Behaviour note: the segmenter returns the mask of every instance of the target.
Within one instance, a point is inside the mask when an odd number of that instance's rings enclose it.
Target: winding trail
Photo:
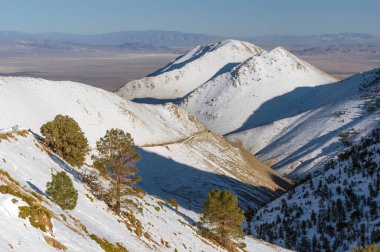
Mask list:
[[[153,147],[164,146],[174,144],[182,143],[190,140],[197,136],[204,134],[206,134],[210,132],[210,130],[206,129],[199,131],[192,134],[192,135],[181,138],[173,141],[169,141],[161,143],[153,144],[148,144],[137,146],[141,148],[148,147]]]

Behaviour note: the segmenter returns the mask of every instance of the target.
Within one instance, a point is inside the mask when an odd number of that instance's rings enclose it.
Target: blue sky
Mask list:
[[[124,30],[143,30],[156,29],[203,33],[227,36],[244,36],[274,34],[302,35],[311,34],[349,32],[359,32],[376,34],[380,35],[380,0],[374,0],[218,0],[0,0],[0,30],[12,30],[30,32],[63,32],[92,34]]]

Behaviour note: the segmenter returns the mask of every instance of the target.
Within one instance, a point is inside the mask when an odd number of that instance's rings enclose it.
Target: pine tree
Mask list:
[[[75,208],[77,203],[78,196],[78,192],[74,187],[72,182],[70,178],[66,173],[67,172],[62,171],[52,176],[52,181],[47,183],[47,189],[46,193],[51,197],[52,201],[58,205],[64,210],[66,209],[71,210]]]
[[[209,192],[208,197],[204,204],[203,208],[202,217],[202,222],[208,226],[210,230],[215,236],[216,240],[220,242],[223,246],[229,247],[231,243],[231,238],[238,238],[244,236],[241,226],[244,219],[243,211],[239,208],[238,203],[237,197],[232,194],[228,191],[221,191],[216,189]]]
[[[122,198],[126,193],[125,186],[133,185],[142,179],[136,176],[138,170],[135,166],[135,164],[141,157],[135,152],[133,139],[130,134],[118,129],[111,129],[107,131],[105,136],[101,138],[96,144],[98,153],[98,156],[93,158],[102,163],[106,168],[108,174],[113,180],[110,197],[111,206],[118,216],[121,212]]]
[[[70,165],[79,167],[83,165],[85,157],[89,150],[88,142],[81,129],[77,122],[72,118],[68,116],[58,115],[52,121],[48,122],[42,126],[40,130],[44,138],[43,142],[59,156],[68,162]]]

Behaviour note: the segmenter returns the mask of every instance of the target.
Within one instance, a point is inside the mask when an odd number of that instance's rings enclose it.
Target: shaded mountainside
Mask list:
[[[364,135],[378,124],[379,120],[378,114],[380,91],[380,70],[376,69],[371,71],[357,75],[342,81],[331,84],[314,87],[301,87],[266,102],[252,115],[248,121],[258,121],[265,116],[265,125],[227,136],[228,140],[242,142],[243,146],[257,155],[263,161],[271,165],[275,170],[292,177],[303,177],[315,170],[318,164],[326,161],[343,149],[339,142],[342,134],[349,134],[351,138]]]
[[[70,166],[40,143],[37,136],[26,131],[3,132],[0,135],[0,224],[4,227],[0,231],[0,250],[27,252],[33,250],[44,251],[112,251],[105,249],[113,247],[113,251],[226,251],[210,241],[200,236],[195,225],[199,220],[199,215],[180,206],[171,205],[163,199],[146,194],[130,194],[126,199],[129,203],[129,207],[123,210],[122,217],[117,216],[109,210],[104,202],[97,199],[82,181],[80,173],[91,168],[84,166],[79,170]],[[78,192],[78,203],[74,210],[62,210],[45,194],[47,182],[51,180],[51,175],[62,171],[66,172],[73,182],[74,187]],[[250,251],[283,251],[281,248],[246,236],[242,241],[247,245],[246,249]],[[102,180],[103,185],[107,185],[110,181]]]
[[[380,198],[380,129],[369,132],[366,136],[325,164],[322,171],[314,177],[277,199],[258,211],[251,224],[253,234],[267,241],[300,251],[347,251],[360,245],[365,246],[375,243],[380,244],[380,214],[379,210]],[[346,145],[352,145],[346,141]]]
[[[214,76],[229,71],[235,66],[248,58],[263,52],[263,49],[247,42],[232,40],[226,40],[221,42],[196,47],[185,54],[179,57],[169,64],[144,78],[139,80],[131,81],[117,91],[117,94],[125,98],[133,100],[134,99],[143,102],[147,102],[147,98],[152,98],[164,101],[168,99],[177,99],[183,97]]]
[[[208,131],[206,127],[185,111],[173,104],[161,105],[152,105],[138,104],[125,100],[114,94],[82,84],[69,82],[57,82],[27,78],[0,78],[0,110],[2,114],[0,121],[1,129],[18,124],[30,127],[34,132],[38,132],[42,124],[53,119],[56,114],[69,115],[77,121],[89,140],[90,147],[94,147],[95,141],[105,134],[106,129],[119,128],[131,134],[142,155],[142,160],[138,164],[142,177],[141,187],[153,195],[159,195],[168,198],[174,198],[183,206],[196,211],[200,211],[200,203],[206,198],[208,190],[212,188],[229,189],[238,194],[242,206],[256,208],[289,189],[290,185],[289,181],[278,175],[251,155],[243,150],[233,146],[223,138]]]

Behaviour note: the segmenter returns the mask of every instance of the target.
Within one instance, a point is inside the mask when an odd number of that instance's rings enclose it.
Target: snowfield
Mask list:
[[[144,98],[167,99],[175,99],[183,97],[214,76],[224,72],[229,71],[232,67],[253,56],[262,53],[263,49],[250,43],[236,40],[227,40],[220,42],[196,47],[185,54],[179,57],[169,64],[144,78],[139,80],[131,81],[117,91],[117,94],[128,99]]]
[[[3,228],[0,229],[0,250],[25,252],[36,251],[58,251],[46,242],[46,239],[53,239],[65,247],[67,251],[104,251],[90,236],[92,233],[113,243],[119,242],[130,251],[188,251],[225,251],[198,235],[193,224],[199,220],[199,215],[180,206],[176,209],[170,206],[160,199],[149,195],[143,197],[129,196],[137,207],[132,207],[127,211],[142,223],[142,235],[137,235],[136,226],[116,216],[108,210],[104,203],[94,198],[91,193],[78,178],[78,171],[53,154],[47,153],[32,133],[14,132],[5,139],[4,134],[1,139],[0,146],[0,186],[8,186],[32,198],[52,213],[51,223],[53,227],[45,232],[31,225],[28,219],[19,218],[19,206],[28,205],[21,198],[2,191],[0,195],[0,223]],[[46,197],[45,192],[47,182],[51,180],[51,173],[65,171],[70,176],[79,195],[77,207],[71,211],[63,211]],[[280,248],[249,237],[244,240],[249,251],[286,251]],[[3,172],[8,172],[8,176]]]

